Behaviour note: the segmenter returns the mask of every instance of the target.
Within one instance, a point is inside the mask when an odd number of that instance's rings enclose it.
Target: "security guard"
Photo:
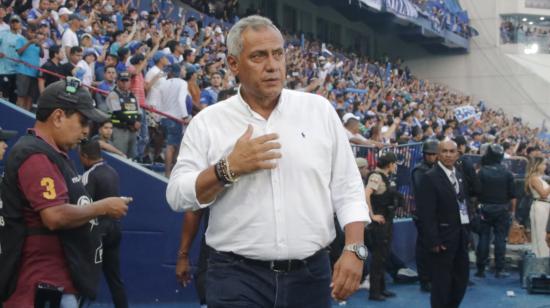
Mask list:
[[[369,300],[383,301],[388,297],[394,297],[395,293],[386,290],[384,277],[385,273],[385,264],[390,254],[392,233],[392,224],[395,212],[395,208],[400,205],[400,195],[397,191],[396,185],[394,181],[390,181],[390,176],[396,173],[397,167],[397,159],[394,153],[388,152],[378,158],[377,168],[368,176],[366,191],[366,196],[371,215],[372,222],[368,227],[370,248],[372,252],[372,262],[370,268],[370,291]]]
[[[494,234],[495,274],[495,278],[503,278],[510,275],[504,271],[504,260],[506,248],[506,239],[511,220],[514,216],[516,205],[516,195],[513,174],[509,171],[501,164],[504,154],[503,148],[497,144],[491,144],[482,158],[481,163],[482,166],[478,174],[481,185],[481,190],[479,195],[481,223],[480,230],[480,237],[476,252],[477,260],[477,277],[485,277],[485,269],[488,262],[489,247],[492,229]]]
[[[106,101],[109,113],[111,114],[111,120],[113,124],[113,145],[131,159],[136,157],[137,153],[137,133],[141,126],[141,118],[138,103],[136,98],[130,90],[130,76],[128,72],[121,72],[118,77],[117,81],[117,85],[113,91],[107,96]]]
[[[427,247],[423,240],[424,234],[419,221],[415,214],[413,217],[417,230],[416,253],[417,270],[419,275],[421,292],[430,292],[431,288],[430,283],[431,279],[430,276],[429,259],[430,247]],[[437,161],[437,157],[439,142],[437,139],[427,139],[422,146],[423,160],[414,167],[412,171],[412,184],[414,195],[420,189],[419,184],[424,174],[433,167],[433,166]],[[416,202],[416,206],[417,210],[422,205]]]

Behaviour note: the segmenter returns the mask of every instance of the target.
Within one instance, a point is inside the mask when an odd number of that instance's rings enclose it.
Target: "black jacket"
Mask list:
[[[422,177],[420,185],[421,189],[417,192],[417,200],[423,205],[417,209],[417,215],[419,220],[422,224],[425,231],[426,241],[428,247],[434,247],[442,244],[448,247],[459,244],[462,225],[460,219],[458,200],[464,201],[467,197],[464,186],[465,182],[464,177],[458,169],[456,169],[456,176],[458,180],[460,188],[459,194],[457,195],[453,186],[449,180],[444,170],[437,164]]]

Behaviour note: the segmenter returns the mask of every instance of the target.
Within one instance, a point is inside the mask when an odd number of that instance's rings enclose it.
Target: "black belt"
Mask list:
[[[303,268],[307,263],[312,261],[315,258],[322,256],[326,249],[321,249],[311,256],[307,258],[300,260],[296,259],[280,260],[267,261],[250,259],[231,252],[221,252],[217,251],[215,252],[223,255],[230,256],[233,258],[240,260],[247,264],[271,270],[275,272],[290,272],[298,270]]]

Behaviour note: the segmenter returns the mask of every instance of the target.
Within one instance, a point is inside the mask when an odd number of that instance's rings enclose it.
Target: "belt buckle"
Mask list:
[[[275,272],[277,273],[281,273],[288,272],[291,270],[291,261],[285,261],[286,265],[286,269],[282,269],[278,266],[277,262],[281,262],[279,261],[270,261],[270,269]]]

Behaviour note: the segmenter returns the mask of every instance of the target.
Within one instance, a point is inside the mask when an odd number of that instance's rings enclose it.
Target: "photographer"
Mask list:
[[[369,300],[382,301],[389,297],[394,297],[395,293],[387,290],[385,284],[385,265],[390,254],[393,222],[396,207],[401,205],[401,198],[397,190],[395,182],[390,181],[390,175],[396,173],[397,169],[397,159],[394,153],[388,152],[378,158],[377,168],[368,177],[367,185],[365,189],[367,201],[371,215],[372,223],[366,228],[369,235],[370,248],[372,252],[372,262],[370,268],[370,289]]]

